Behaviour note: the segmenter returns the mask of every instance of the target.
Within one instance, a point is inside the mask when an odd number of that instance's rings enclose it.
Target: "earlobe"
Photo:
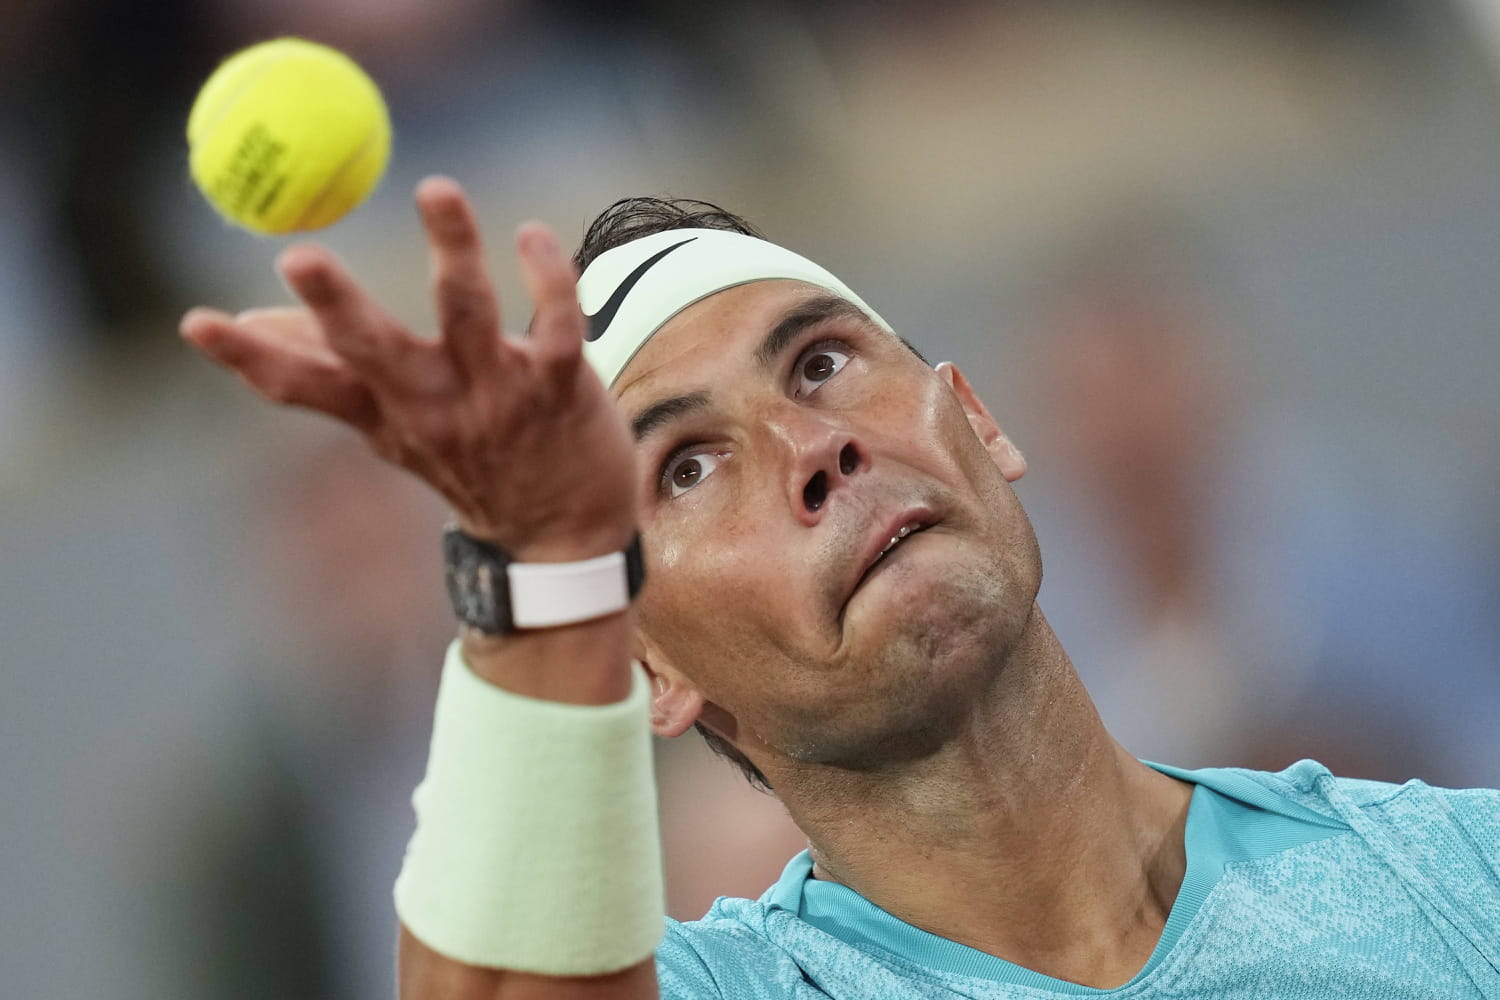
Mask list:
[[[971,427],[1007,480],[1012,483],[1022,477],[1026,469],[1026,458],[1004,433],[957,366],[950,362],[941,362],[933,369],[951,388],[965,411]]]
[[[652,689],[650,715],[652,731],[659,737],[674,738],[683,734],[697,721],[703,710],[705,700],[703,694],[670,668],[655,669],[647,658],[638,656],[638,661],[646,671]]]

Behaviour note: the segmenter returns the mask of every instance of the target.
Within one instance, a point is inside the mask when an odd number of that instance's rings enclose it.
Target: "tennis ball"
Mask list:
[[[249,47],[231,56],[210,76],[195,100],[187,125],[190,173],[196,185],[225,218],[257,233],[278,234],[323,228],[338,220],[367,197],[379,181],[389,157],[391,130],[387,109],[376,85],[350,58],[332,48],[297,38],[282,38]]]

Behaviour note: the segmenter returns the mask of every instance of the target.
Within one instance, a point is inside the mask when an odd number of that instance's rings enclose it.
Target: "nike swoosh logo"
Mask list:
[[[592,314],[588,314],[589,330],[584,339],[591,342],[600,339],[615,317],[627,295],[648,270],[669,254],[698,237],[691,237],[660,251],[638,265],[619,285],[600,309]]]

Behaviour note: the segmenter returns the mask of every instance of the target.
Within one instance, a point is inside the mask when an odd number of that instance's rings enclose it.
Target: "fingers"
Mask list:
[[[485,378],[498,364],[501,325],[498,301],[488,274],[479,227],[463,191],[457,183],[444,177],[427,178],[417,189],[416,198],[429,241],[433,294],[443,343],[467,377]]]
[[[411,395],[423,392],[447,373],[435,369],[431,348],[412,336],[371,297],[328,250],[314,245],[296,245],[283,253],[276,264],[288,286],[305,304],[329,348],[378,393],[393,395]]]
[[[275,402],[312,409],[334,417],[368,433],[378,424],[380,414],[375,398],[338,356],[328,349],[317,336],[315,321],[305,311],[288,309],[252,311],[235,318],[221,311],[199,308],[187,313],[179,327],[184,338],[213,360],[233,370],[260,395]]]
[[[427,415],[438,401],[455,401],[478,385],[491,385],[510,346],[501,339],[498,302],[488,276],[477,221],[459,185],[444,178],[429,178],[416,193],[431,248],[434,294],[444,335],[439,345],[414,337],[364,290],[330,251],[315,245],[296,246],[282,253],[277,268],[305,308],[255,310],[235,316],[208,309],[195,310],[182,319],[182,335],[212,359],[230,368],[267,399],[326,412],[368,433],[414,406]],[[534,358],[560,376],[577,362],[586,325],[576,300],[576,271],[549,228],[533,222],[517,235],[522,275],[536,308],[530,347]]]
[[[235,324],[255,332],[265,342],[274,343],[305,356],[316,357],[331,365],[341,361],[328,345],[315,319],[306,309],[297,307],[267,307],[243,311],[233,318]]]
[[[531,222],[523,225],[517,232],[517,245],[523,279],[534,308],[530,339],[544,356],[560,361],[577,357],[581,350],[586,324],[577,300],[577,272],[550,229],[542,223]]]

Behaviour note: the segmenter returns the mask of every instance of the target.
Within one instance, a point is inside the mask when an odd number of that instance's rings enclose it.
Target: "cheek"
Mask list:
[[[727,654],[741,656],[758,648],[781,613],[772,547],[763,525],[751,524],[748,518],[720,515],[713,524],[688,529],[682,517],[670,529],[665,526],[646,538],[648,584],[637,607],[641,624],[656,645],[678,668],[698,680],[706,662],[723,663]]]
[[[872,382],[868,398],[860,400],[863,412],[881,413],[880,425],[885,445],[895,449],[896,454],[910,455],[933,473],[960,467],[970,479],[976,472],[985,477],[996,471],[989,453],[975,433],[962,407],[946,383],[934,375],[915,384],[910,380]],[[919,451],[913,456],[913,445]]]

